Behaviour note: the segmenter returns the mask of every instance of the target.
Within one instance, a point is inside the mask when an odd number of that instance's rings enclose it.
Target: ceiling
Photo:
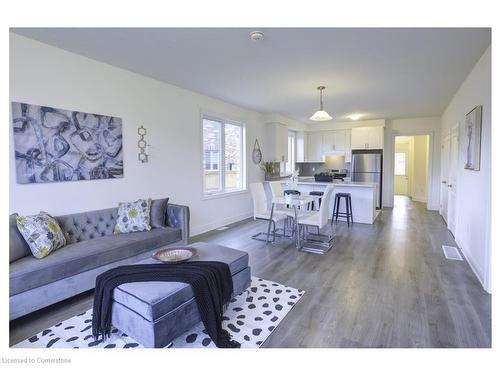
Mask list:
[[[325,85],[324,100],[325,109],[334,117],[334,121],[345,121],[348,115],[354,113],[364,114],[361,119],[387,119],[441,115],[462,82],[491,42],[491,29],[441,29],[295,28],[263,28],[264,40],[254,41],[249,38],[250,29],[236,28],[13,28],[12,32],[79,54],[244,107],[264,113],[278,113],[305,123],[312,123],[309,118],[318,106],[317,85]]]

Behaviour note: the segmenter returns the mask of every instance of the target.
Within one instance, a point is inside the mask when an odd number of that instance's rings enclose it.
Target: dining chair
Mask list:
[[[267,197],[263,185],[264,184],[260,182],[250,183],[250,188],[252,196],[253,202],[253,206],[254,220],[260,220],[269,221],[271,216],[271,212],[268,208]],[[286,222],[288,216],[275,210],[273,211],[272,224],[273,228],[272,229],[273,241],[275,241],[276,237],[281,237],[281,235],[277,234],[276,223],[282,220]],[[263,241],[267,241],[267,232],[260,232],[251,236],[252,239]],[[266,239],[259,238],[259,237],[265,235]],[[283,228],[284,232],[286,230]]]
[[[270,191],[271,189],[271,194],[273,198],[283,197],[285,194],[282,184],[280,181],[269,181]],[[274,212],[286,215],[289,217],[294,214],[293,213],[293,209],[289,208],[284,204],[276,204],[275,207]],[[285,228],[288,228],[290,223],[288,218],[285,224]],[[286,236],[286,229],[284,233]]]
[[[297,220],[299,227],[299,235],[302,235],[304,240],[314,242],[319,248],[307,246],[307,245],[303,248],[312,251],[317,250],[317,252],[322,253],[329,251],[332,246],[333,235],[329,235],[321,234],[321,230],[328,224],[330,203],[334,187],[330,185],[328,185],[325,190],[322,199],[322,203],[318,211],[311,211],[302,213],[298,216]],[[314,234],[314,237],[310,237],[309,228],[314,226],[317,230],[317,234]]]

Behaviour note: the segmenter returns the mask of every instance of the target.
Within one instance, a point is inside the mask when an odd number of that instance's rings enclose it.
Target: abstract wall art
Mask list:
[[[12,102],[12,112],[17,182],[22,184],[33,183],[119,178],[123,177],[122,124],[121,118],[60,109],[44,106]]]
[[[482,106],[477,106],[466,115],[465,128],[465,132],[466,138],[465,138],[467,154],[466,155],[466,162],[464,168],[467,169],[478,171],[480,170],[481,148],[482,112]]]

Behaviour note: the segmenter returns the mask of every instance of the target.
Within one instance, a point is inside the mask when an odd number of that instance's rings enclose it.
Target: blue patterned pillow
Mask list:
[[[152,198],[140,199],[134,202],[119,203],[118,215],[114,231],[114,234],[127,233],[142,231],[147,231],[151,230],[150,217],[151,206]]]
[[[66,245],[66,240],[60,227],[56,220],[46,212],[40,212],[39,214],[31,216],[24,216],[18,215],[16,219],[17,226],[24,239],[26,240],[34,257],[40,259],[45,257],[53,251]]]

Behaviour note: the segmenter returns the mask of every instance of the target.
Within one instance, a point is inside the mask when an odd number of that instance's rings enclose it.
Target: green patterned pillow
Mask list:
[[[62,231],[58,223],[52,216],[45,212],[40,212],[39,214],[30,216],[24,216],[18,215],[16,219],[18,229],[28,244],[34,257],[40,259],[45,257],[53,251],[66,245],[66,240]]]
[[[151,230],[150,219],[150,214],[152,199],[148,198],[149,199],[140,199],[134,202],[119,203],[117,222],[114,230],[114,234],[126,233]]]

